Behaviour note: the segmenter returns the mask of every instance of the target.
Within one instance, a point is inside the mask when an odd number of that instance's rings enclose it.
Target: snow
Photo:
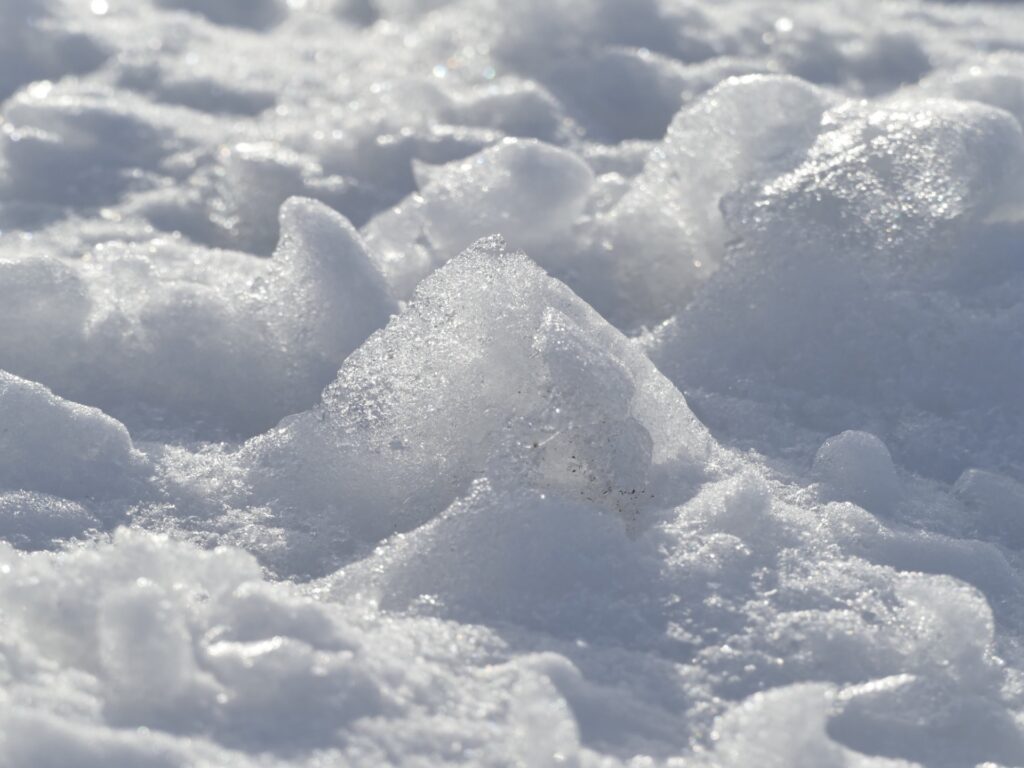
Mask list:
[[[478,239],[500,231],[509,231],[512,246],[544,254],[545,245],[568,236],[571,224],[582,214],[594,177],[587,165],[572,153],[534,140],[509,138],[468,158],[437,166],[413,164],[419,191],[411,200],[371,220],[365,227],[369,248],[376,254],[383,272],[396,294],[406,299],[425,276]]]
[[[882,515],[898,503],[901,492],[901,484],[896,472],[890,452],[883,442],[870,433],[849,430],[825,441],[816,453],[813,464],[813,471],[836,498],[852,501],[867,510]]]
[[[1022,409],[1013,382],[1020,357],[1019,303],[1012,297],[1021,275],[1013,252],[1019,228],[1024,135],[1011,115],[976,103],[898,99],[879,107],[858,102],[843,103],[823,115],[822,128],[794,169],[723,198],[727,229],[737,241],[726,261],[692,303],[653,333],[648,347],[652,358],[680,388],[738,392],[796,410],[797,421],[827,433],[843,427],[863,427],[892,443],[898,459],[913,470],[950,480],[1000,440],[1002,455],[986,461],[1009,461]],[[818,408],[817,397],[847,402]]]
[[[0,448],[0,481],[7,487],[46,492],[72,498],[103,496],[116,493],[146,466],[146,460],[133,446],[128,432],[122,424],[99,410],[58,398],[44,386],[0,371],[0,422],[3,426]]]
[[[440,766],[989,768],[1024,764],[1024,378],[1021,241],[1024,230],[1024,10],[1010,2],[725,0],[9,0],[0,3],[0,766]]]
[[[398,306],[355,229],[344,218],[317,201],[293,198],[280,207],[281,241],[272,258],[258,260],[244,254],[205,249],[205,254],[176,240],[161,238],[141,243],[117,241],[99,243],[79,259],[65,260],[19,247],[26,257],[0,260],[3,329],[0,333],[0,348],[10,372],[43,381],[63,396],[108,410],[133,428],[186,427],[203,436],[255,434],[272,426],[281,418],[315,403],[345,357],[388,319]]]
[[[286,530],[312,512],[324,515],[318,534],[338,537],[325,556],[333,560],[429,521],[468,491],[474,478],[487,477],[508,485],[587,502],[620,518],[627,527],[642,525],[647,512],[687,499],[713,448],[711,438],[689,410],[683,397],[622,334],[609,325],[580,299],[498,238],[483,239],[421,283],[409,307],[347,358],[317,407],[284,420],[277,428],[244,444],[236,459],[245,476],[246,504],[272,504]],[[290,568],[315,568],[311,553],[292,551]]]

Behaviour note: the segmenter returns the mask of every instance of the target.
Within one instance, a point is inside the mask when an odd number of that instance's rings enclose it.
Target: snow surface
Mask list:
[[[877,0],[0,0],[0,767],[526,766],[740,768],[1024,766],[1024,12],[1020,4]]]

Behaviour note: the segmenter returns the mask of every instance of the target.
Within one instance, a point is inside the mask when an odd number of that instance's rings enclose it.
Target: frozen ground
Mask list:
[[[1024,67],[1022,6],[905,0],[0,0],[0,767],[25,768],[440,766],[766,768],[1024,766]]]

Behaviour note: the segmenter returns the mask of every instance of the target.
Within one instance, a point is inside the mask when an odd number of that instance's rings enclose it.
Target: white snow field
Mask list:
[[[866,0],[0,0],[0,768],[548,767],[605,768],[938,768],[1024,766],[1024,3]]]

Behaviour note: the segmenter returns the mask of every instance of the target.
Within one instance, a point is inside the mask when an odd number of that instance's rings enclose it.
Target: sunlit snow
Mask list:
[[[0,0],[0,767],[5,768],[492,766],[607,768],[986,768],[1024,766],[1024,4],[903,0]]]

